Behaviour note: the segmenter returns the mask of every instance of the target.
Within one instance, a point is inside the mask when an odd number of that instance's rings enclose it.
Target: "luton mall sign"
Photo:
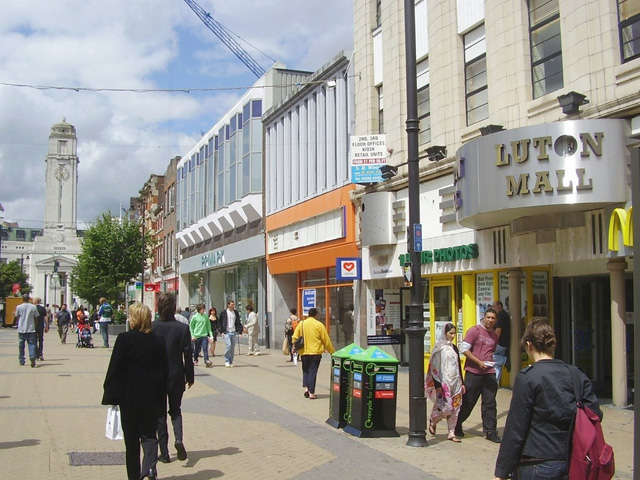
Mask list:
[[[458,222],[465,227],[478,229],[504,225],[517,218],[558,212],[577,211],[600,208],[615,203],[625,203],[630,200],[630,189],[627,183],[629,154],[625,145],[629,134],[627,121],[616,119],[587,120],[564,121],[497,132],[469,142],[458,150],[454,175],[455,189],[455,204]]]

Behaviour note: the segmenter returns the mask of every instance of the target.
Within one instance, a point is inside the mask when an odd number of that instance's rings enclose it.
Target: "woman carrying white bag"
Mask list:
[[[118,405],[120,410],[122,427],[126,450],[126,467],[128,480],[138,480],[142,478],[157,479],[157,468],[158,441],[156,433],[158,419],[166,407],[167,367],[167,357],[164,339],[151,332],[151,313],[148,307],[140,303],[136,303],[130,307],[130,330],[117,336],[104,384],[103,405]],[[110,436],[117,427],[117,419],[113,418]],[[141,468],[140,459],[140,445],[144,453]]]
[[[113,440],[122,440],[123,438],[121,419],[120,411],[118,405],[113,405],[108,408],[107,412],[106,429],[105,434],[108,439]]]

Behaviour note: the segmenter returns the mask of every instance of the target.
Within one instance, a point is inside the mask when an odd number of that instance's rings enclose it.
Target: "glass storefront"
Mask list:
[[[243,316],[247,305],[251,305],[257,312],[259,308],[259,284],[260,264],[261,260],[253,259],[225,268],[214,269],[204,272],[196,272],[189,275],[189,296],[190,308],[199,303],[204,303],[207,309],[213,306],[220,312],[225,308],[228,300],[233,300],[236,304],[236,308]]]
[[[313,302],[318,311],[317,319],[325,324],[334,347],[337,350],[354,341],[353,308],[353,283],[338,283],[334,268],[305,271],[299,274],[298,295],[299,314],[304,314],[308,310],[304,302]]]

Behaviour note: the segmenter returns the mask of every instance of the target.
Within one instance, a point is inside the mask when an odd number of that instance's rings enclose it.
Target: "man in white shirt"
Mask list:
[[[19,362],[21,366],[25,366],[25,342],[28,342],[28,347],[30,360],[30,364],[32,368],[36,366],[37,350],[36,341],[37,337],[36,330],[36,318],[40,315],[36,306],[30,302],[29,294],[22,295],[23,303],[16,308],[15,315],[17,323],[19,338]]]
[[[243,328],[239,313],[235,309],[235,302],[232,300],[228,300],[227,307],[221,314],[219,319],[220,331],[225,340],[226,348],[224,356],[225,358],[225,367],[233,367],[234,352],[235,344],[239,335],[241,335]]]
[[[190,323],[188,319],[183,315],[182,316],[182,311],[181,307],[176,307],[176,312],[174,315],[175,319],[180,322],[188,326]]]
[[[247,321],[245,325],[244,330],[248,335],[248,356],[253,355],[260,356],[260,351],[258,343],[260,328],[257,315],[251,305],[246,306],[247,314]]]

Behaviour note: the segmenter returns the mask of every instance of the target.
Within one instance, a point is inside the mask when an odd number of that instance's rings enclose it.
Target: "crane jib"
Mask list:
[[[253,73],[259,78],[265,74],[265,70],[244,49],[229,33],[225,27],[211,17],[211,15],[203,9],[194,0],[184,0],[187,4],[202,21],[244,64]]]

